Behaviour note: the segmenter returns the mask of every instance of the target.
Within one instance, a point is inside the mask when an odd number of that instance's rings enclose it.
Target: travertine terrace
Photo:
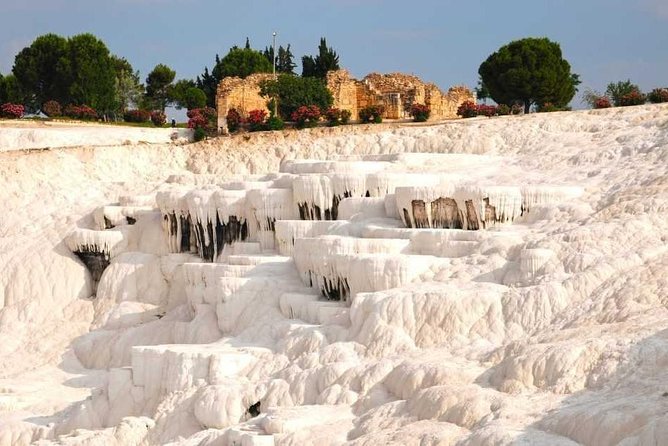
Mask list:
[[[657,106],[465,120],[430,126],[358,126],[221,138],[190,145],[140,144],[1,153],[0,182],[5,209],[0,224],[0,445],[48,444],[197,445],[417,444],[422,445],[663,445],[668,433],[668,106]]]

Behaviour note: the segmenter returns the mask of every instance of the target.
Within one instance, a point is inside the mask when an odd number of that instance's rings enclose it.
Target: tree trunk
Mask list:
[[[524,113],[527,114],[530,112],[531,102],[529,100],[525,100],[524,103]]]

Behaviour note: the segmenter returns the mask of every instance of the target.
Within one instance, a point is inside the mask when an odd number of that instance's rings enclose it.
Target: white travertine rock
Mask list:
[[[87,148],[1,155],[0,183],[5,205],[0,233],[0,445],[55,444],[167,445],[442,444],[477,445],[546,444],[573,446],[577,444],[664,445],[668,406],[668,244],[668,138],[665,129],[668,105],[463,121],[424,126],[343,127],[334,131],[302,131],[297,139],[278,133],[242,138],[217,138],[192,146],[121,146],[103,150]],[[95,295],[95,282],[71,251],[90,247],[81,260],[101,268]]]

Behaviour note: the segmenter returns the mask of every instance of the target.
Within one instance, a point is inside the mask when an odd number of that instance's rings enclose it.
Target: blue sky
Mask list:
[[[272,31],[278,32],[277,44],[291,43],[300,72],[302,55],[315,53],[321,35],[339,53],[341,65],[358,78],[372,71],[413,73],[446,89],[455,83],[475,87],[479,63],[503,44],[522,37],[547,37],[560,43],[565,57],[582,79],[581,91],[587,87],[603,91],[608,82],[630,78],[645,90],[668,85],[668,0],[469,0],[465,1],[325,0],[103,0],[0,0],[0,73],[9,73],[17,52],[41,34],[52,32],[65,36],[89,31],[102,39],[113,53],[127,58],[144,78],[157,63],[165,63],[177,71],[177,78],[193,78],[207,66],[212,67],[216,52],[223,56],[233,44],[243,45],[248,35],[254,48],[262,49],[271,43]]]

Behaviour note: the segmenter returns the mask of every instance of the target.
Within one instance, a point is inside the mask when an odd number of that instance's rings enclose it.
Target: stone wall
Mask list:
[[[233,77],[224,78],[218,86],[217,90],[216,103],[218,115],[218,127],[226,133],[227,127],[225,118],[229,109],[234,108],[238,110],[244,118],[250,110],[261,109],[269,112],[267,105],[267,99],[260,96],[260,82],[267,80],[272,79],[273,74],[263,73],[256,73],[245,78]]]
[[[414,103],[430,105],[431,111],[430,121],[457,118],[456,111],[460,104],[467,100],[475,102],[475,96],[471,90],[463,86],[452,87],[445,94],[434,83],[425,83],[416,76],[399,73],[381,74],[373,72],[360,81],[352,78],[347,70],[338,70],[327,73],[327,86],[333,97],[333,107],[350,111],[352,121],[359,120],[359,110],[372,105],[384,106],[384,119],[408,119],[410,107]],[[218,85],[217,96],[218,126],[226,132],[225,116],[230,108],[236,108],[243,115],[254,109],[263,109],[267,111],[267,99],[259,96],[259,83],[264,80],[273,78],[271,74],[254,74],[244,79],[238,78],[226,78]]]
[[[327,73],[327,86],[334,99],[333,106],[343,110],[347,110],[351,112],[351,120],[358,120],[358,114],[359,105],[358,94],[358,81],[352,78],[347,70],[338,70],[336,71],[331,71]]]

